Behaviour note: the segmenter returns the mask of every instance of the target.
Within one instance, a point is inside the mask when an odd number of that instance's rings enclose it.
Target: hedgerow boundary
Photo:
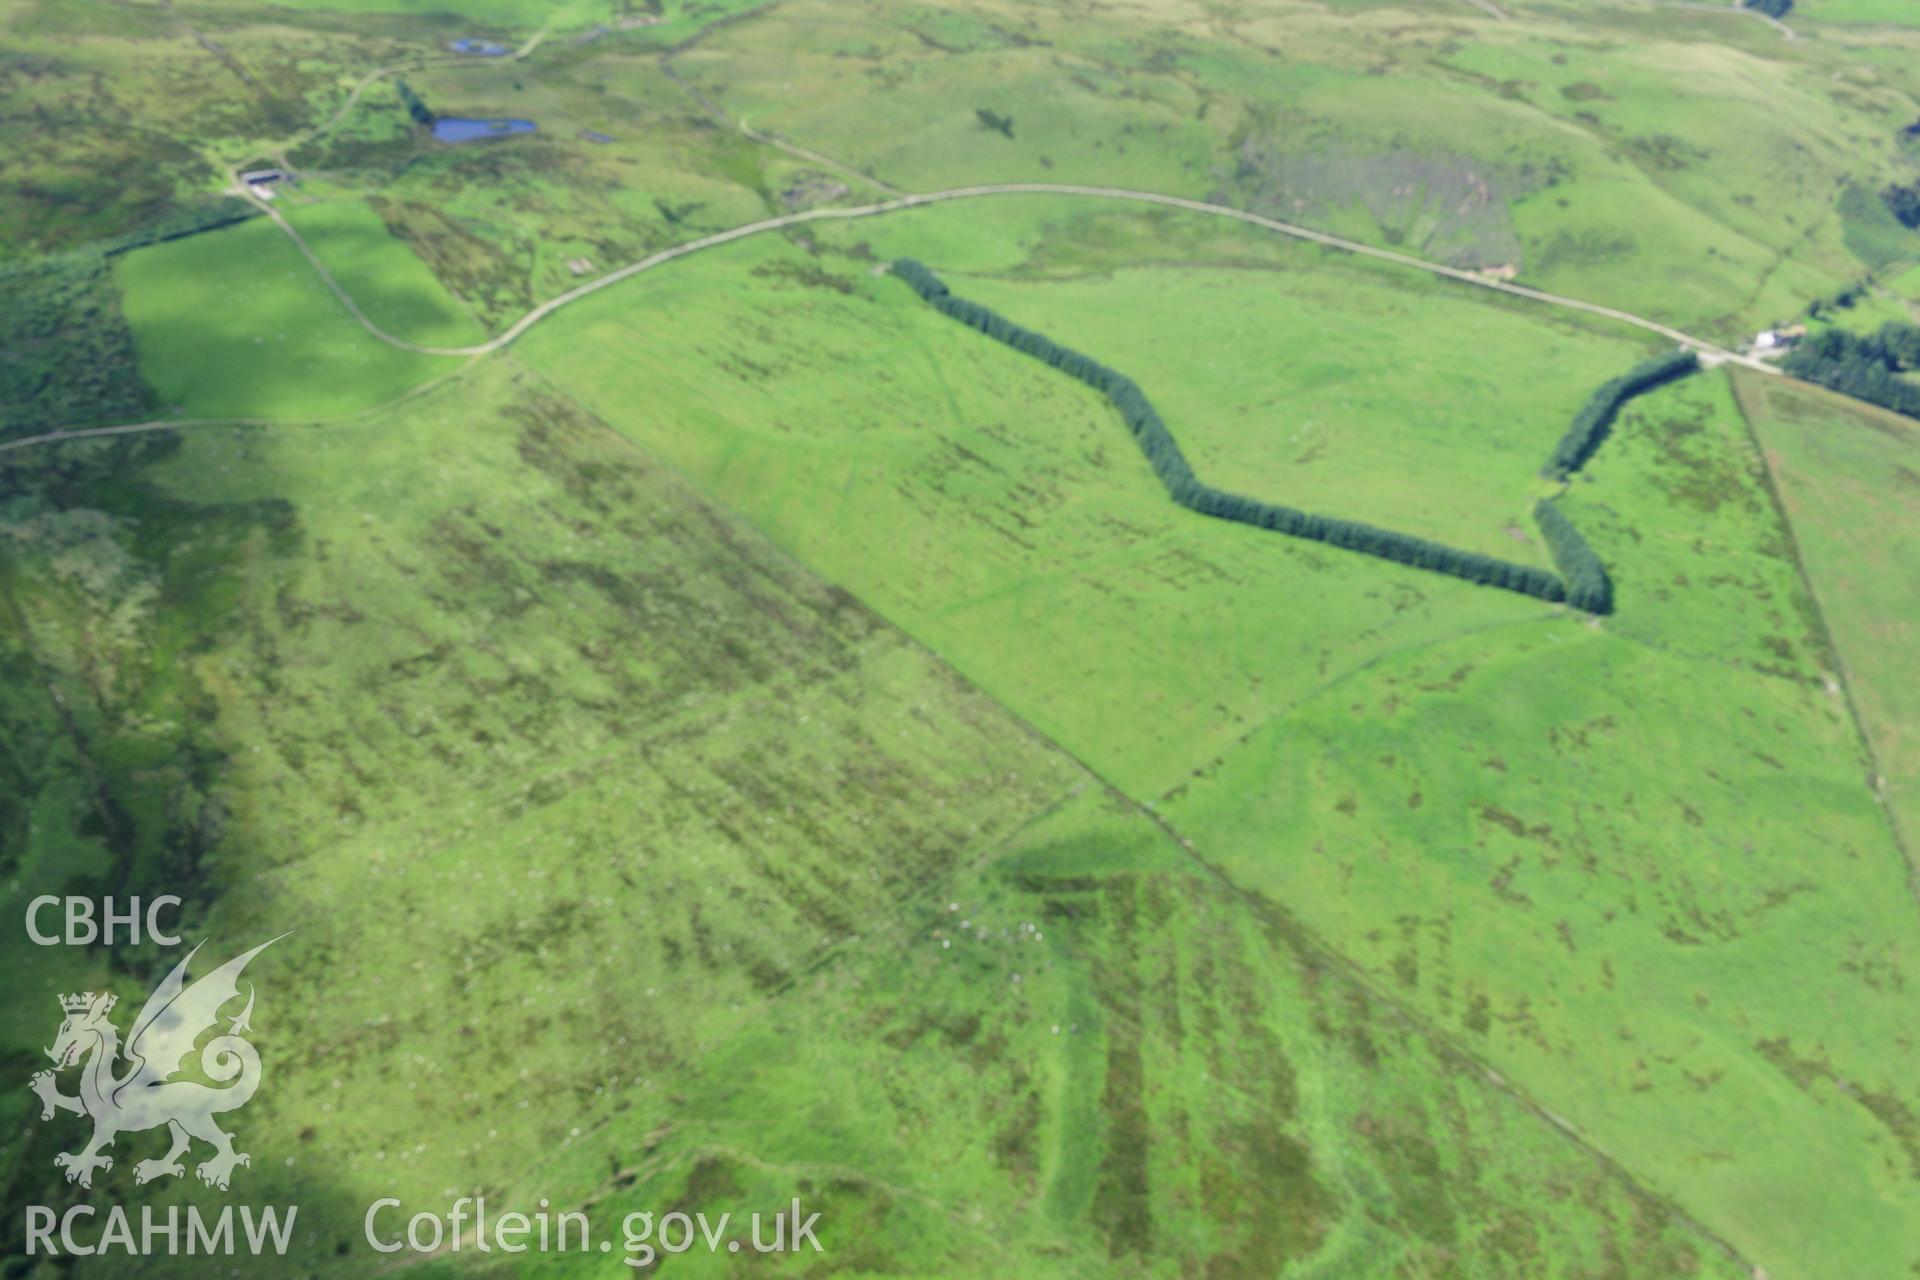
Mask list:
[[[1612,584],[1599,557],[1550,498],[1537,502],[1533,513],[1560,574],[1362,523],[1318,514],[1217,489],[1199,480],[1157,410],[1130,378],[953,292],[929,269],[917,260],[902,257],[893,263],[892,273],[935,309],[1100,391],[1120,414],[1164,488],[1177,504],[1199,513],[1352,550],[1386,560],[1603,614],[1613,612]],[[1603,386],[1586,404],[1544,470],[1563,482],[1592,455],[1625,401],[1698,367],[1697,358],[1688,351],[1653,359]]]

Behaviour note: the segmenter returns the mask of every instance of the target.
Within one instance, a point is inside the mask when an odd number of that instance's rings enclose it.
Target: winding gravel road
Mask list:
[[[295,243],[323,281],[355,319],[374,336],[401,349],[432,356],[477,357],[503,349],[535,325],[562,308],[603,289],[681,257],[750,236],[815,221],[863,218],[951,201],[1014,195],[1047,195],[1133,201],[1235,219],[1279,234],[1410,267],[1470,285],[1607,318],[1652,332],[1697,351],[1714,362],[1731,362],[1774,374],[1780,371],[1763,361],[1728,350],[1661,323],[1614,308],[1549,293],[1287,223],[1228,206],[1166,194],[1111,187],[1042,183],[1004,183],[956,188],[904,196],[863,206],[813,209],[755,222],[673,246],[603,275],[536,306],[500,334],[485,342],[461,347],[424,346],[383,331],[364,312],[280,211],[263,201],[255,201]]]

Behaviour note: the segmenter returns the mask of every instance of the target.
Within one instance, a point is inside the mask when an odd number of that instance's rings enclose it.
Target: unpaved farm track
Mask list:
[[[1452,280],[1559,307],[1577,310],[1651,331],[1718,361],[1728,361],[1769,373],[1779,372],[1772,366],[1652,320],[1622,310],[1529,288],[1284,222],[1228,206],[1178,196],[1122,188],[1050,183],[1004,183],[954,188],[905,196],[861,206],[813,209],[755,222],[673,246],[603,275],[534,307],[500,334],[485,342],[461,347],[424,346],[386,332],[370,320],[282,213],[262,201],[256,202],[292,239],[315,270],[357,322],[382,341],[417,354],[454,357],[482,356],[500,350],[554,312],[600,290],[689,254],[761,233],[815,221],[862,218],[951,201],[1011,195],[1043,195],[1134,201],[1234,219],[1287,236],[1417,269]]]

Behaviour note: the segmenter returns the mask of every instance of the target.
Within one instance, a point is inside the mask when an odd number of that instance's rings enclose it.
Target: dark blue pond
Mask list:
[[[509,52],[507,46],[496,42],[473,38],[460,38],[450,42],[449,48],[460,53],[484,56],[503,56]]]
[[[479,118],[437,117],[432,126],[433,137],[443,142],[456,143],[507,136],[513,134],[535,132],[536,124],[529,120],[514,118]]]

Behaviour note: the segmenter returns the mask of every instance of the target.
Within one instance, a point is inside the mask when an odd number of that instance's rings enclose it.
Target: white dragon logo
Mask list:
[[[221,1008],[239,995],[238,980],[246,965],[278,937],[233,959],[189,985],[183,979],[198,946],[178,963],[153,992],[131,1029],[125,1048],[126,1071],[115,1074],[115,1060],[122,1056],[117,1029],[107,1016],[118,998],[111,994],[87,992],[59,997],[65,1017],[48,1055],[56,1068],[35,1073],[29,1085],[43,1102],[42,1121],[64,1110],[92,1118],[93,1136],[80,1151],[55,1156],[68,1181],[90,1188],[94,1170],[111,1170],[112,1159],[99,1153],[119,1135],[168,1125],[172,1146],[163,1158],[140,1161],[135,1170],[136,1183],[185,1173],[179,1159],[194,1137],[213,1146],[216,1153],[195,1170],[202,1182],[226,1191],[234,1167],[251,1164],[249,1155],[234,1151],[231,1135],[216,1125],[215,1116],[241,1107],[252,1098],[262,1076],[258,1053],[239,1033],[248,1029],[255,999],[249,982],[245,1008],[197,1052],[202,1073],[213,1085],[181,1076],[183,1064],[204,1032],[219,1029]],[[78,1096],[59,1094],[55,1072],[82,1063]]]

